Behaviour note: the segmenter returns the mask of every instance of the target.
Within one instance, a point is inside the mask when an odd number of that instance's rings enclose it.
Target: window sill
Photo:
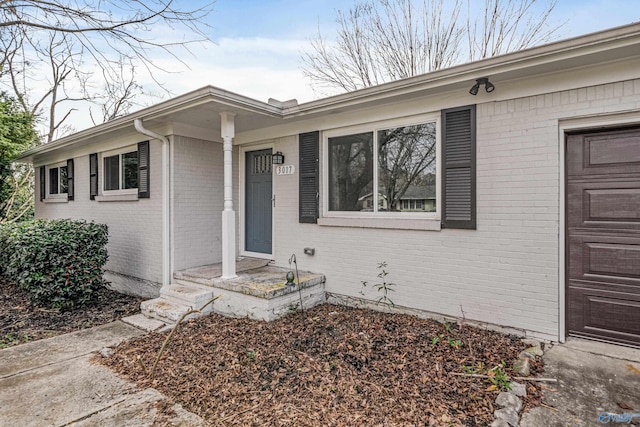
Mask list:
[[[41,201],[46,204],[61,203],[68,203],[68,199],[65,195],[65,197],[55,198],[45,198],[45,199]]]
[[[95,200],[99,202],[109,202],[132,201],[138,201],[138,194],[120,194],[118,195],[107,195],[95,196]]]
[[[394,218],[364,218],[328,217],[318,218],[318,225],[322,226],[343,227],[366,228],[392,229],[413,230],[440,231],[442,222],[438,219]]]

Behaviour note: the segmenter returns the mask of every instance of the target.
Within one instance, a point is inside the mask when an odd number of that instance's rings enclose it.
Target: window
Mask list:
[[[380,213],[385,212],[401,214],[408,212],[436,212],[437,150],[437,130],[436,121],[417,124],[386,128],[359,133],[329,137],[327,145],[328,167],[328,212],[367,212]]]
[[[424,210],[424,201],[422,200],[406,200],[406,199],[401,201],[401,207],[402,211],[420,211]]]
[[[89,158],[89,200],[106,201],[129,201],[150,198],[150,154],[149,141],[144,141],[134,145],[103,153],[90,153]]]
[[[68,191],[68,170],[67,166],[60,166],[56,167],[49,167],[49,194],[51,195],[66,194]]]
[[[104,191],[112,191],[133,189],[137,189],[138,185],[138,151],[131,151],[113,155],[103,156],[104,169],[103,180],[103,187]]]
[[[329,138],[329,211],[360,211],[363,207],[361,202],[362,198],[373,191],[373,133],[369,132],[333,138]]]
[[[63,162],[46,166],[41,166],[39,170],[39,184],[40,200],[46,203],[55,203],[74,200],[74,159],[69,159]]]

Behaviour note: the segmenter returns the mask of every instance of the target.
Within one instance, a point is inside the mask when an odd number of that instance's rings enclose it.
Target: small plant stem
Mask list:
[[[210,304],[221,297],[218,295],[210,300],[199,309],[194,309],[190,310],[183,314],[176,324],[167,337],[164,341],[155,359],[150,373],[150,377],[153,378],[158,363],[165,349],[168,342],[172,337],[176,331],[179,327],[182,321],[188,316],[192,314],[201,314],[204,309]]]

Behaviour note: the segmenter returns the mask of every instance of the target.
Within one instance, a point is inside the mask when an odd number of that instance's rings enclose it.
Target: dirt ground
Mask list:
[[[41,339],[103,324],[140,312],[140,303],[142,299],[126,295],[107,289],[103,289],[96,293],[95,302],[83,308],[71,311],[62,311],[40,308],[32,305],[26,293],[16,285],[0,278],[0,348],[4,348],[22,343]]]
[[[111,358],[95,358],[142,387],[153,387],[214,425],[273,426],[389,426],[424,425],[483,426],[492,423],[496,393],[488,379],[449,375],[462,372],[485,373],[505,362],[504,372],[511,373],[512,362],[524,348],[519,338],[485,330],[421,319],[411,316],[325,305],[303,312],[299,312],[269,323],[244,319],[229,319],[215,314],[183,323],[169,340],[153,375],[150,371],[168,333],[153,333],[119,345]],[[540,391],[536,384],[527,384],[527,406],[540,404]],[[540,372],[541,366],[536,363],[533,367],[534,375]]]

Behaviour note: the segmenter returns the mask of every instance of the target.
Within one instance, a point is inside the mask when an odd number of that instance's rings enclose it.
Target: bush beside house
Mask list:
[[[103,268],[107,260],[108,227],[106,225],[74,220],[36,220],[13,224],[0,225],[0,276],[18,284],[28,292],[33,303],[40,306],[55,308],[68,309],[84,305],[90,301],[94,292],[105,285],[103,278]]]

